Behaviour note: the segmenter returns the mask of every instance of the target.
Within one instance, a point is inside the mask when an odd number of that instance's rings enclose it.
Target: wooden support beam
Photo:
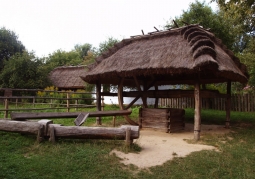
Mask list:
[[[231,104],[231,81],[228,81],[227,84],[227,91],[226,106],[226,118],[225,127],[228,128],[230,127],[230,120]]]
[[[129,97],[134,97],[136,98],[131,101],[131,103],[124,109],[128,109],[141,97],[143,96],[141,95],[146,95],[148,98],[147,92],[151,86],[152,87],[156,82],[156,80],[153,80],[149,86],[142,92],[134,91],[130,93],[131,92],[122,92],[122,96]],[[105,95],[107,96],[112,96],[110,95],[116,96],[118,95],[113,93],[109,94],[109,93]],[[131,94],[131,96],[127,96],[127,94]]]
[[[142,96],[143,106],[144,108],[148,108],[147,101],[148,96],[143,92],[149,91],[148,90],[150,87],[148,89],[147,85],[147,81],[143,81],[143,91]]]
[[[129,115],[133,112],[130,110],[119,110],[117,111],[94,111],[87,113],[89,112],[68,112],[70,113],[64,112],[41,112],[37,113],[21,112],[15,112],[11,113],[11,119],[14,120],[18,120],[20,121],[30,119],[45,119],[64,118],[75,118],[81,113],[83,113],[85,115],[89,114],[89,117],[95,117],[114,116],[118,116]]]
[[[159,98],[157,98],[159,97],[155,98],[154,108],[158,108],[158,104]],[[159,91],[158,90],[158,86],[156,84],[155,86],[155,92]]]
[[[122,78],[119,85],[118,86],[118,100],[120,109],[123,110],[124,109],[123,104],[123,86],[124,78]]]
[[[194,140],[197,141],[200,139],[201,123],[201,101],[200,84],[198,83],[197,82],[194,86],[194,91],[195,105],[194,122]]]
[[[101,111],[101,84],[102,83],[98,82],[96,84],[96,101],[97,111]],[[102,125],[101,118],[102,117],[96,117],[96,124],[98,125]]]
[[[141,98],[143,102],[143,107],[147,108],[148,107],[147,104],[147,99],[146,95],[143,95],[142,91],[143,93],[144,92],[146,87],[145,84],[143,87],[143,91],[142,90],[138,81],[136,77],[137,76],[133,76],[134,80],[136,84],[136,86],[139,92],[141,92],[142,96],[141,94]]]
[[[120,109],[122,110],[124,109],[123,102],[123,86],[124,78],[122,78],[118,86],[118,100]],[[125,115],[124,114],[125,119],[130,123],[128,124],[134,125],[138,125],[137,123],[129,118],[129,116]]]
[[[141,91],[136,91],[122,92],[123,97],[135,97],[138,99],[143,95],[147,96],[149,98],[175,98],[190,97],[194,97],[194,91],[192,90],[182,90],[176,89],[178,90],[150,90],[139,92]],[[228,95],[219,93],[219,91],[215,90],[201,90],[201,97],[204,98],[227,98],[227,96]],[[118,94],[116,93],[102,93],[102,95],[107,96],[118,96]]]

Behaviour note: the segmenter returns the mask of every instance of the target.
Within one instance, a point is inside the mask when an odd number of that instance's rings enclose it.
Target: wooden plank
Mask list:
[[[80,113],[76,119],[75,118],[74,122],[76,126],[81,126],[86,120],[89,116],[89,113],[86,114],[86,115],[82,113]]]
[[[155,123],[169,123],[170,121],[171,120],[166,120],[159,118],[154,118],[150,117],[152,118],[142,118],[142,123],[148,122]]]
[[[76,118],[81,112],[68,112],[70,113],[64,112],[58,112],[38,113],[30,113],[26,112],[20,113],[16,112],[18,113],[11,113],[11,119],[13,120],[17,120],[36,119],[44,119],[63,118]],[[99,117],[110,116],[116,116],[129,115],[133,112],[130,110],[120,110],[118,111],[99,111],[89,112],[89,113],[89,117],[96,117],[101,116]],[[82,113],[86,115],[88,112],[82,112]]]
[[[165,124],[161,123],[149,123],[145,122],[147,123],[142,123],[142,128],[146,128],[161,129],[168,129],[169,127],[168,128],[168,123]]]
[[[173,116],[175,117],[171,117],[169,121],[170,121],[170,123],[181,121],[183,122],[184,120],[184,116]]]

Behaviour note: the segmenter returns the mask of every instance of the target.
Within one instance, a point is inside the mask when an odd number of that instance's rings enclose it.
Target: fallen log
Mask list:
[[[57,137],[64,138],[68,138],[89,139],[112,139],[125,140],[126,138],[126,132],[127,128],[130,128],[130,140],[136,139],[139,138],[139,126],[136,126],[124,125],[118,128],[108,127],[90,127],[70,126],[59,126],[53,125],[55,126],[50,125],[50,140],[55,141],[54,137],[59,138]],[[54,132],[52,131],[54,128]]]
[[[85,112],[53,112],[43,113],[39,112],[35,113],[21,112],[12,112],[11,115],[11,119],[21,121],[29,119],[44,119],[63,118],[75,118],[81,113],[85,115],[89,114],[89,117],[95,117],[114,116],[129,115],[133,112],[130,110],[119,110],[117,111],[103,111]]]

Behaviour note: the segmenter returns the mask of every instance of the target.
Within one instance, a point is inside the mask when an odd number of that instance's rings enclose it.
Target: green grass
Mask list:
[[[124,142],[115,140],[91,140],[61,139],[54,145],[47,141],[40,143],[36,143],[36,136],[22,135],[16,133],[0,132],[0,179],[31,179],[29,178],[55,179],[62,178],[66,179],[87,178],[91,178],[95,179],[100,178],[149,178],[153,179],[158,178],[162,179],[177,178],[187,179],[198,178],[210,178],[215,179],[220,178],[239,179],[243,179],[255,178],[255,113],[247,113],[231,112],[232,128],[234,132],[222,135],[204,135],[199,143],[212,145],[217,147],[220,152],[212,151],[205,151],[195,152],[184,158],[175,157],[172,161],[168,161],[164,165],[142,170],[133,165],[126,166],[120,163],[120,159],[113,155],[108,155],[113,148],[127,152],[138,152],[142,149],[136,145],[129,149],[125,148]],[[225,112],[210,110],[202,110],[202,123],[207,124],[224,124],[225,118]],[[185,117],[188,122],[193,122],[193,118],[194,114],[193,109],[185,109],[186,113]],[[73,119],[55,119],[54,123],[62,122],[66,125],[73,125]],[[104,126],[112,126],[112,117],[107,117],[102,120]],[[132,119],[137,120],[138,112],[138,107],[134,107],[132,114]],[[96,119],[90,118],[84,125],[94,125]],[[125,123],[123,117],[117,118],[118,125]],[[113,110],[118,108],[107,106],[104,110]]]

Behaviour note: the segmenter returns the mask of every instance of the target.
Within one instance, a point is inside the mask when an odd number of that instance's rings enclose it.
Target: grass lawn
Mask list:
[[[126,166],[120,163],[120,159],[113,155],[109,155],[110,151],[116,148],[123,151],[130,152],[139,152],[140,148],[135,145],[130,149],[126,149],[123,141],[99,140],[89,140],[61,139],[54,145],[47,141],[37,144],[36,142],[36,136],[22,135],[16,133],[0,132],[0,179],[26,179],[33,178],[41,179],[62,178],[67,179],[88,178],[92,179],[101,178],[149,178],[153,179],[158,178],[162,179],[177,178],[183,179],[184,178],[210,178],[214,179],[221,178],[243,178],[247,179],[255,177],[255,113],[248,113],[232,112],[231,115],[233,133],[221,135],[207,135],[203,137],[199,143],[212,145],[217,147],[220,152],[212,151],[205,151],[195,152],[184,158],[180,158],[176,157],[174,160],[166,162],[164,165],[142,170],[133,165]],[[221,111],[207,110],[202,110],[202,123],[207,124],[224,124],[225,118],[225,112]],[[186,109],[186,122],[193,122],[194,113],[193,109]],[[73,125],[73,119],[54,119],[54,123],[60,123],[66,125]],[[105,117],[102,121],[105,126],[112,126],[112,117]],[[134,120],[138,120],[138,107],[133,108],[132,117]],[[89,118],[85,125],[92,126],[95,122],[95,118]],[[121,116],[116,119],[118,126],[126,122]],[[109,110],[118,109],[108,105],[105,110]]]

